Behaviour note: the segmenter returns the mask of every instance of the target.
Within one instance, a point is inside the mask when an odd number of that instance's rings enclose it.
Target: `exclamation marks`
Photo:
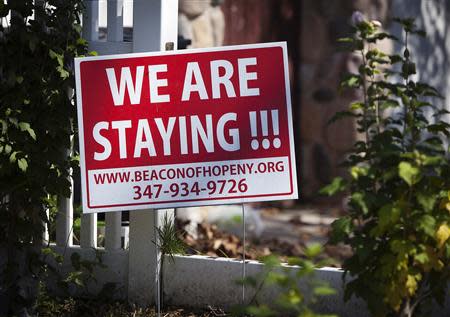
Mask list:
[[[252,140],[251,142],[251,146],[253,150],[257,150],[259,147],[259,141],[255,138],[257,138],[257,126],[256,122],[257,118],[256,116],[256,112],[252,111],[253,112],[249,112],[250,124]]]
[[[273,140],[273,146],[278,149],[281,145],[281,141],[279,137],[279,123],[278,110],[272,110],[271,113],[272,123],[273,133],[275,137]]]
[[[262,132],[262,136],[264,137],[262,141],[262,146],[264,149],[268,149],[270,146],[270,141],[267,139],[268,133],[267,111],[260,111],[261,126]]]
[[[261,126],[262,140],[262,147],[269,150],[271,143],[268,137],[269,136],[268,121],[268,111],[264,110],[259,112]],[[260,142],[258,139],[257,116],[257,112],[253,111],[249,112],[250,126],[252,139],[251,144],[252,149],[255,150],[259,149]],[[274,148],[280,148],[281,144],[281,141],[279,137],[279,121],[278,110],[271,110],[271,117],[272,129],[274,138],[272,142]]]

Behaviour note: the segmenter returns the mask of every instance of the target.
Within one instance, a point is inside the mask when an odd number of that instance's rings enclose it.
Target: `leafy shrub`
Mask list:
[[[341,40],[363,59],[358,73],[348,75],[342,83],[342,88],[359,89],[362,93],[364,101],[352,103],[347,111],[336,114],[335,119],[348,116],[355,118],[359,133],[363,134],[363,140],[356,142],[344,165],[349,168],[350,176],[348,181],[339,177],[321,191],[331,195],[347,189],[350,194],[348,215],[334,222],[332,228],[331,243],[345,242],[353,248],[353,254],[342,266],[354,279],[347,282],[345,298],[355,295],[365,300],[373,316],[412,316],[425,308],[424,303],[432,298],[442,305],[450,276],[450,165],[448,149],[444,140],[450,136],[450,125],[440,119],[448,112],[431,102],[442,100],[438,92],[428,84],[414,80],[416,70],[408,44],[409,36],[423,36],[424,32],[417,29],[412,19],[397,19],[404,29],[404,40],[399,40],[388,34],[380,31],[378,22],[359,19],[356,23],[353,37]],[[388,55],[377,49],[374,44],[387,38],[397,41],[403,45],[402,55]]]

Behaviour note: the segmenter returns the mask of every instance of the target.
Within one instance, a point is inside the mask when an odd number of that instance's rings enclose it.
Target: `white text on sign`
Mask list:
[[[205,84],[204,77],[198,62],[191,62],[187,64],[182,96],[182,101],[189,101],[192,93],[197,93],[202,100],[208,100],[210,96],[214,99],[221,98],[221,84],[225,87],[226,93],[228,98],[236,97],[236,89],[231,81],[234,71],[232,63],[227,60],[214,60],[210,62],[210,71],[212,92],[208,93]],[[123,106],[125,97],[125,91],[127,91],[130,99],[130,103],[134,105],[142,103],[141,96],[143,84],[144,72],[146,65],[138,66],[134,72],[134,80],[130,67],[122,67],[120,73],[120,78],[118,82],[117,78],[115,68],[107,68],[106,72],[112,97],[114,101],[114,106]],[[164,73],[167,73],[168,69],[167,64],[162,64],[158,65],[147,65],[149,77],[149,92],[150,98],[149,103],[171,102],[170,94],[159,94],[158,89],[169,85],[167,78],[164,78]],[[257,79],[257,72],[248,72],[247,67],[257,65],[257,58],[243,58],[237,60],[239,84],[238,88],[240,97],[259,95],[259,88],[249,88],[248,82]]]

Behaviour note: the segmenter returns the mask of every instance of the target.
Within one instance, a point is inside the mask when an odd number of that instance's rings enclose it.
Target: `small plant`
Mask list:
[[[173,218],[166,213],[163,218],[162,225],[156,227],[157,234],[156,241],[153,242],[158,248],[161,254],[160,258],[159,273],[159,291],[161,295],[160,298],[160,307],[163,307],[164,299],[164,278],[163,274],[164,270],[165,256],[168,255],[173,263],[174,259],[174,254],[184,254],[187,247],[183,240],[179,237]]]
[[[287,265],[298,267],[294,275],[291,268],[283,265],[277,257],[273,255],[263,258],[264,268],[263,272],[255,276],[246,277],[242,282],[245,285],[249,285],[255,290],[255,294],[248,305],[235,307],[233,315],[240,316],[253,316],[258,317],[281,316],[314,317],[332,317],[337,315],[326,315],[315,313],[313,307],[321,297],[335,294],[335,290],[330,287],[326,282],[320,280],[315,277],[315,270],[328,264],[329,260],[322,260],[317,262],[316,259],[322,252],[322,246],[318,244],[313,244],[305,249],[305,258],[289,258]],[[278,296],[269,304],[260,302],[259,297],[264,287],[273,286],[278,288],[280,292]]]
[[[342,39],[363,60],[358,73],[348,75],[342,83],[342,88],[359,89],[362,93],[364,101],[351,103],[348,111],[337,113],[334,120],[344,116],[355,118],[358,130],[363,136],[363,140],[356,142],[344,165],[349,168],[350,176],[348,181],[339,177],[321,191],[330,195],[347,190],[350,195],[348,215],[334,222],[332,228],[331,243],[349,243],[354,253],[342,266],[354,279],[346,283],[345,300],[354,295],[365,300],[373,316],[413,316],[425,311],[425,302],[432,299],[443,305],[450,276],[450,165],[448,149],[443,139],[450,137],[450,125],[440,119],[448,112],[431,103],[441,98],[437,90],[425,83],[414,80],[416,70],[408,44],[410,36],[423,36],[424,32],[416,28],[413,19],[395,19],[403,27],[404,37],[402,41],[379,30],[379,22],[366,20],[358,12],[354,17],[354,37]],[[403,45],[402,55],[388,55],[377,49],[374,44],[386,38],[398,41]]]

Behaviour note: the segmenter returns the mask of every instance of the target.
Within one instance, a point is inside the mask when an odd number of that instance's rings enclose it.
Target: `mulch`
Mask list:
[[[242,239],[236,235],[220,230],[217,225],[205,222],[197,224],[197,237],[195,238],[182,229],[190,222],[185,222],[178,221],[177,224],[179,235],[187,246],[187,254],[192,255],[202,255],[214,257],[222,257],[242,259],[243,249]],[[299,236],[297,241],[292,242],[277,238],[263,239],[251,239],[246,241],[245,254],[245,259],[258,260],[269,255],[276,255],[282,260],[286,260],[290,257],[305,257],[305,249],[309,241],[315,238],[312,234],[304,234]],[[317,259],[331,259],[331,266],[340,267],[343,261],[352,254],[348,246],[340,245],[337,246],[325,244],[323,253]],[[289,223],[305,226],[305,224],[294,218]],[[327,235],[329,228],[325,228],[326,232],[319,233]]]

